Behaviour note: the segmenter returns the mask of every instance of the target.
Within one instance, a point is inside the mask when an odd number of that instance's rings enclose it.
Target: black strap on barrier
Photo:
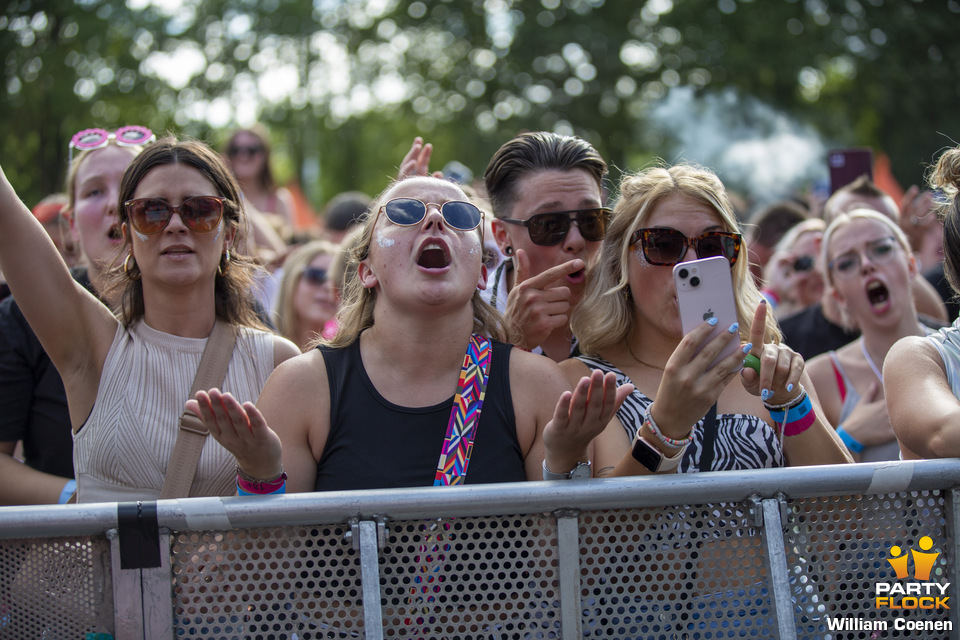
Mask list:
[[[148,502],[138,501],[134,502],[118,503],[118,533],[121,569],[143,569],[161,567],[157,506],[155,501]]]

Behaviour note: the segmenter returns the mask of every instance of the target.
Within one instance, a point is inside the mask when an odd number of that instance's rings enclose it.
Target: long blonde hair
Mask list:
[[[440,180],[435,178],[412,176],[392,183],[376,197],[357,233],[360,240],[349,249],[345,271],[350,275],[344,278],[344,287],[341,293],[341,304],[337,315],[338,329],[336,336],[321,343],[333,347],[344,347],[352,344],[363,330],[373,325],[377,294],[374,289],[365,287],[356,274],[360,263],[368,258],[376,224],[381,209],[386,201],[386,196],[396,185],[405,180]],[[474,332],[499,340],[505,340],[506,332],[502,316],[488,303],[482,300],[479,289],[474,291],[472,298],[474,317]],[[476,231],[482,244],[483,224]],[[462,191],[455,183],[440,181],[445,184]],[[464,194],[464,201],[469,198]]]
[[[619,187],[619,198],[614,208],[597,263],[590,271],[585,295],[572,315],[571,326],[583,353],[594,354],[627,341],[636,318],[634,304],[628,297],[629,288],[628,271],[631,235],[638,229],[642,228],[658,203],[669,196],[678,194],[704,204],[716,212],[726,231],[740,233],[740,228],[723,185],[713,171],[691,164],[684,163],[668,167],[653,167],[622,177]],[[744,240],[737,260],[732,269],[736,307],[742,340],[748,340],[754,312],[762,299],[748,268],[748,251]],[[764,341],[780,343],[781,334],[772,313],[767,313]]]

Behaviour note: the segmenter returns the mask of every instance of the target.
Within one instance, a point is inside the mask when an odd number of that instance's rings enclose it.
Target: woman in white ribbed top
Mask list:
[[[75,437],[74,461],[80,502],[157,499],[178,429],[178,421],[198,367],[203,349],[217,318],[238,327],[237,341],[223,387],[253,402],[276,364],[300,352],[293,344],[266,331],[254,312],[250,287],[254,264],[242,251],[245,221],[237,184],[218,155],[203,143],[166,138],[146,148],[125,171],[116,207],[124,240],[119,267],[109,274],[105,298],[116,301],[118,316],[74,281],[50,239],[0,171],[0,265],[21,308],[64,380]],[[207,439],[189,495],[231,495],[235,493],[235,461],[214,439]]]

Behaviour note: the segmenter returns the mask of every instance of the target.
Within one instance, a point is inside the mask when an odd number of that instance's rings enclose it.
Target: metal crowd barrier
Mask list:
[[[706,639],[711,638],[957,638],[960,634],[956,607],[959,459],[695,474],[666,477],[304,494],[255,498],[212,498],[0,509],[0,638],[303,640],[325,638],[563,639],[596,638]],[[909,556],[908,577],[898,577],[890,561]],[[926,581],[921,575],[924,562],[933,567]]]

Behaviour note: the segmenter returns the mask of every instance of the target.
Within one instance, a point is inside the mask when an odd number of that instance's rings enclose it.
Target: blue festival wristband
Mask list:
[[[813,408],[812,402],[807,394],[800,403],[786,411],[786,422],[789,423],[799,420],[806,416]],[[784,422],[785,414],[784,410],[769,410],[770,418],[778,423]]]
[[[860,453],[864,450],[865,446],[854,438],[853,436],[846,431],[842,425],[837,427],[836,432],[842,441],[849,450],[854,453]]]
[[[76,479],[70,479],[64,486],[60,495],[59,500],[59,504],[66,504],[75,492],[76,490]]]

